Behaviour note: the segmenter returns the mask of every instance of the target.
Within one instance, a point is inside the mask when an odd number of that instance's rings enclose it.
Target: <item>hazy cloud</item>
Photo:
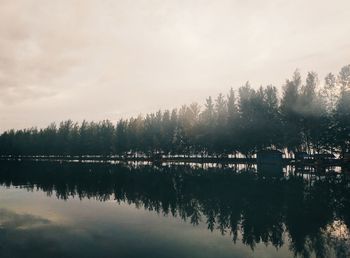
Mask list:
[[[261,1],[225,0],[221,1],[171,0],[119,0],[65,0],[57,1],[35,0],[0,0],[0,130],[38,125],[43,126],[54,120],[70,118],[78,120],[85,119],[117,119],[121,117],[176,106],[194,101],[202,101],[206,96],[225,91],[232,86],[236,88],[249,79],[253,85],[274,83],[278,86],[298,67],[303,71],[314,70],[320,72],[320,78],[328,72],[337,72],[340,67],[349,63],[350,44],[350,4],[349,0],[327,1],[297,1],[277,0]]]
[[[74,66],[79,64],[80,60],[78,52],[85,44],[86,39],[82,30],[79,30],[79,24],[83,21],[83,16],[80,10],[79,1],[73,1],[71,6],[64,7],[53,3],[48,4],[48,1],[23,1],[1,0],[0,5],[0,84],[1,101],[8,103],[20,101],[27,98],[37,98],[41,96],[49,96],[58,91],[56,83],[63,76]]]

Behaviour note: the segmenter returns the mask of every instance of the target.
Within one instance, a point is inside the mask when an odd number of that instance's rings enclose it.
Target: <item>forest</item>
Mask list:
[[[47,127],[5,131],[0,136],[0,155],[71,155],[75,156],[94,155],[107,156],[111,155],[142,154],[150,156],[159,153],[167,155],[223,155],[239,153],[248,157],[260,150],[275,149],[291,154],[301,151],[309,153],[336,153],[341,156],[350,151],[350,65],[342,67],[338,74],[329,73],[322,82],[315,72],[309,72],[304,80],[297,69],[291,78],[286,80],[280,93],[274,85],[255,88],[248,82],[236,91],[232,89],[226,94],[219,94],[216,98],[208,97],[205,101],[203,107],[197,103],[182,106],[178,109],[160,111],[127,119],[121,119],[116,123],[106,120],[99,122],[84,121],[79,123],[71,120],[51,124]]]

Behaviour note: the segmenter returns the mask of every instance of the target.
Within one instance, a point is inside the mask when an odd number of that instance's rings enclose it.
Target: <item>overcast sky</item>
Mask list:
[[[227,92],[231,86],[236,89],[249,80],[253,86],[272,84],[279,88],[297,67],[304,74],[310,70],[318,72],[321,79],[329,72],[337,73],[342,66],[350,63],[350,0],[263,0],[172,0],[59,0],[55,1],[41,0],[0,0],[0,132],[9,128],[42,127],[52,122],[70,118],[77,121],[110,119],[114,121],[141,113],[153,112],[159,109],[178,107],[196,101],[202,103],[207,96]]]

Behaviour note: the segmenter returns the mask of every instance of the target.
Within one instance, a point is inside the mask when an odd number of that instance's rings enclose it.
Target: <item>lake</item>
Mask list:
[[[81,163],[0,161],[0,257],[175,257],[326,257],[349,257],[350,253],[350,181],[347,177],[333,174],[329,176],[307,180],[303,177],[291,175],[276,178],[264,177],[250,169],[234,169],[230,167],[197,167],[182,165],[155,166],[138,164],[97,164]]]

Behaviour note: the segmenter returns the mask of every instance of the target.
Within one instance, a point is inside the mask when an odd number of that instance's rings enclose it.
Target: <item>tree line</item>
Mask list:
[[[304,81],[297,69],[291,78],[286,80],[281,93],[272,85],[255,89],[248,82],[236,91],[231,88],[227,95],[220,94],[214,99],[208,96],[203,108],[197,103],[185,105],[178,109],[161,111],[120,120],[115,124],[108,120],[97,122],[84,121],[79,123],[68,120],[58,124],[53,123],[47,127],[42,129],[34,128],[19,130],[10,130],[3,132],[0,136],[0,155],[101,155],[105,156],[117,154],[122,155],[127,153],[152,155],[156,153],[173,154],[182,154],[221,155],[241,153],[246,156],[250,156],[260,150],[269,149],[278,149],[291,154],[301,151],[305,151],[309,153],[319,153],[328,152],[344,154],[350,151],[350,64],[343,67],[337,75],[329,73],[321,84],[315,72],[309,72]]]

